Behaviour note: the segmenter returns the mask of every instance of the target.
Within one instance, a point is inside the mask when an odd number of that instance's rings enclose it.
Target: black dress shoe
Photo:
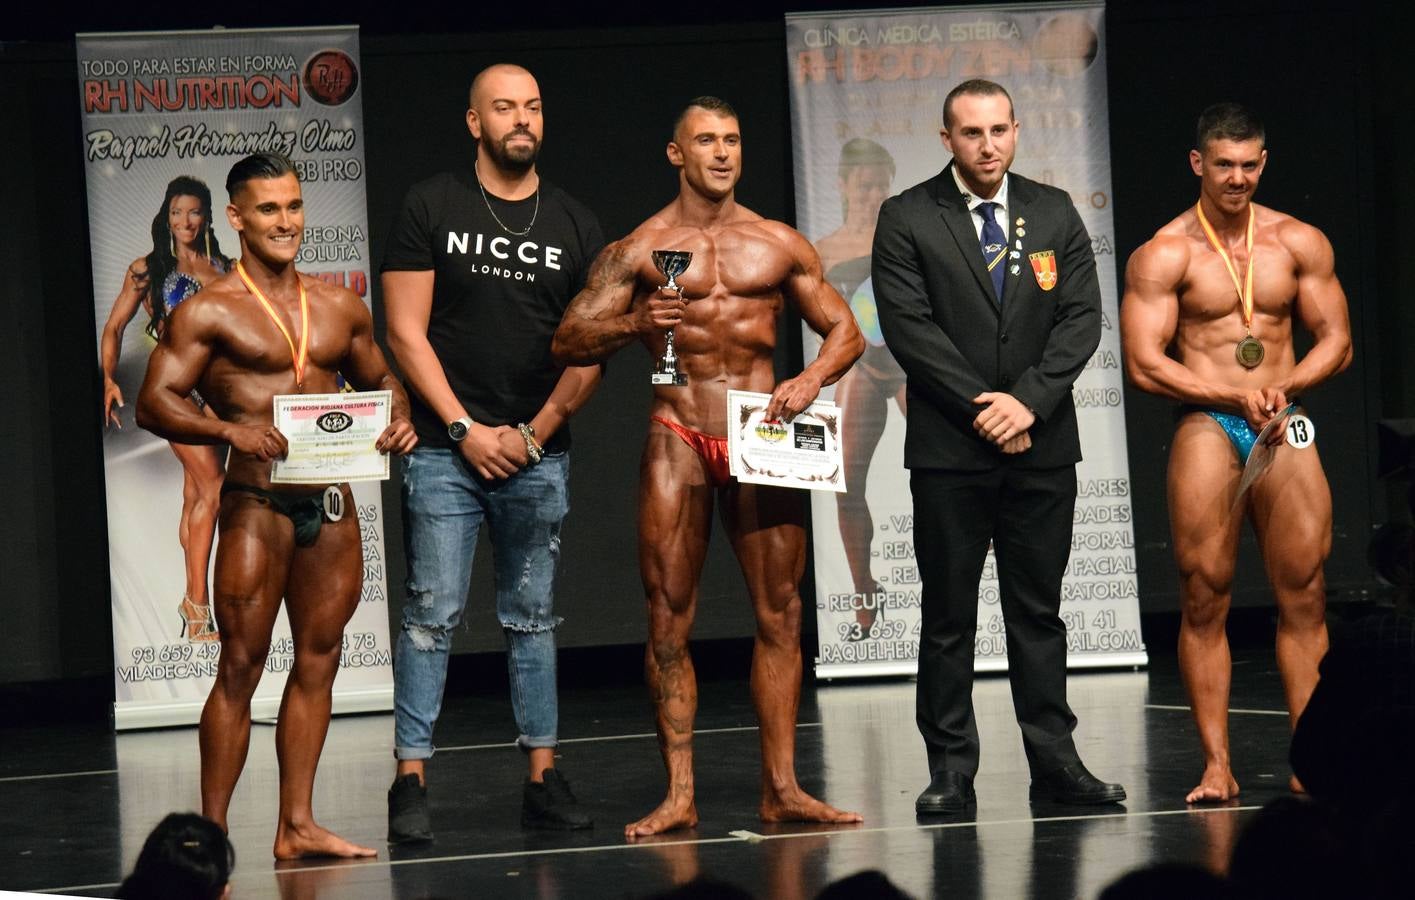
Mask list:
[[[1048,772],[1034,774],[1030,789],[1030,800],[1035,801],[1049,801],[1068,804],[1087,805],[1114,803],[1125,800],[1127,795],[1123,785],[1103,782],[1093,776],[1081,763],[1077,762]]]
[[[918,797],[915,804],[916,814],[923,815],[961,812],[976,801],[972,776],[953,771],[945,771],[933,775],[930,784]]]

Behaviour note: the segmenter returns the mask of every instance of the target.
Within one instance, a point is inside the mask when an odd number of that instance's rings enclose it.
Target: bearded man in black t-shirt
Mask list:
[[[472,82],[466,122],[477,143],[474,165],[424,181],[410,190],[392,233],[381,271],[389,344],[406,378],[421,447],[405,460],[403,490],[408,589],[395,658],[395,781],[389,792],[389,841],[431,840],[424,771],[445,685],[451,634],[464,610],[478,533],[483,521],[492,531],[498,618],[506,638],[513,709],[530,768],[523,795],[522,825],[533,828],[576,829],[592,825],[554,765],[558,721],[552,592],[561,523],[568,510],[569,418],[589,397],[601,379],[599,366],[561,368],[550,357],[550,340],[569,301],[583,286],[589,266],[605,241],[590,211],[539,176],[534,165],[543,135],[541,96],[534,76],[519,66],[500,64],[484,69]]]

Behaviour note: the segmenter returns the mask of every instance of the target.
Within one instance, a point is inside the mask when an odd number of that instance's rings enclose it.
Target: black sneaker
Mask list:
[[[429,841],[433,838],[427,802],[427,790],[416,774],[409,774],[395,779],[388,792],[388,843],[397,843]]]
[[[593,827],[592,819],[577,808],[577,802],[568,783],[556,769],[547,769],[542,773],[543,783],[536,783],[527,778],[523,790],[522,827],[551,830],[579,830]]]

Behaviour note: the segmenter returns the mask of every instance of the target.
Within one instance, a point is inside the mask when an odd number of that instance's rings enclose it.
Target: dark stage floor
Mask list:
[[[912,800],[927,782],[923,750],[913,722],[912,681],[821,684],[803,693],[798,734],[798,767],[804,786],[836,805],[864,813],[862,827],[765,827],[757,820],[758,737],[744,679],[703,684],[697,741],[699,828],[657,841],[625,844],[621,827],[659,802],[664,782],[643,687],[565,688],[562,695],[562,768],[597,821],[594,831],[571,834],[523,833],[518,826],[523,757],[504,739],[515,734],[504,695],[450,697],[439,730],[440,751],[429,771],[436,842],[412,850],[386,848],[385,792],[391,779],[391,715],[336,719],[325,750],[316,791],[316,813],[326,827],[381,850],[377,861],[274,865],[270,858],[277,792],[272,728],[258,725],[230,818],[237,859],[234,896],[241,898],[639,897],[703,875],[731,881],[764,898],[809,898],[832,879],[876,867],[915,897],[1092,897],[1121,872],[1155,860],[1179,860],[1222,869],[1239,830],[1261,804],[1287,793],[1287,722],[1271,647],[1235,651],[1231,744],[1243,800],[1226,808],[1187,809],[1182,799],[1200,772],[1198,748],[1170,646],[1153,647],[1149,671],[1073,674],[1069,685],[1083,758],[1100,777],[1125,783],[1130,801],[1104,810],[1028,804],[1027,773],[1005,677],[980,678],[976,697],[983,747],[976,816],[915,820]],[[98,725],[0,729],[4,750],[0,763],[0,889],[109,897],[151,826],[166,812],[196,807],[198,768],[194,728],[113,735]]]

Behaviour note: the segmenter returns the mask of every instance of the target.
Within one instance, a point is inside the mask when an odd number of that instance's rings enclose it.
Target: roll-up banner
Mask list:
[[[209,609],[211,567],[226,448],[171,444],[135,426],[133,412],[148,358],[171,310],[235,264],[240,242],[226,221],[226,176],[233,163],[255,151],[277,151],[293,159],[303,185],[307,222],[296,264],[301,272],[350,289],[369,302],[369,266],[358,29],[341,27],[78,35],[77,52],[92,255],[93,305],[105,394],[94,398],[93,422],[103,419],[114,657],[115,725],[119,729],[196,723],[216,672],[221,647]],[[333,697],[336,713],[391,709],[392,693],[382,509],[377,482],[353,485],[363,538],[364,578],[362,600],[347,630]],[[294,656],[289,627],[282,607],[253,707],[255,717],[274,717]]]
[[[791,14],[786,21],[798,228],[817,246],[827,278],[849,302],[869,343],[862,359],[840,383],[821,395],[845,407],[846,494],[812,493],[819,654],[815,671],[823,678],[915,673],[920,621],[920,586],[912,539],[912,502],[903,457],[905,377],[880,335],[870,279],[870,248],[879,207],[884,199],[937,174],[949,159],[939,137],[943,99],[953,86],[972,77],[997,81],[1012,94],[1021,128],[1013,170],[1069,192],[1091,236],[1103,298],[1104,329],[1100,347],[1073,388],[1085,459],[1079,466],[1072,552],[1063,587],[1062,617],[1068,629],[1070,667],[1143,665],[1148,661],[1140,633],[1118,330],[1105,69],[1104,4],[1096,2]],[[994,557],[989,553],[980,587],[975,668],[987,672],[1006,669],[1006,643]],[[805,333],[805,359],[814,359],[820,341]]]

